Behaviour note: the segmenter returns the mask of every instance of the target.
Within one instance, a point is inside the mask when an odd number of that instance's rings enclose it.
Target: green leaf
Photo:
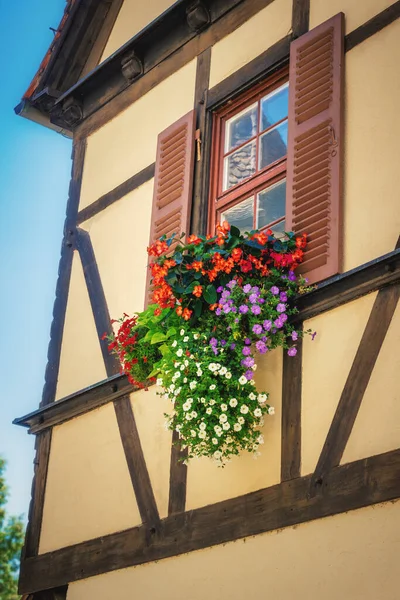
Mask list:
[[[196,317],[197,318],[201,315],[203,307],[203,304],[200,298],[197,298],[194,303],[193,306],[194,313]]]
[[[172,335],[176,335],[177,331],[175,327],[170,327],[167,332],[166,334],[166,338],[168,338],[172,336]]]
[[[173,258],[177,264],[178,264],[182,263],[183,257],[181,253],[182,252],[175,252],[173,256]]]
[[[160,368],[155,365],[152,371],[151,372],[148,376],[148,378],[154,377],[160,372]]]
[[[163,357],[171,353],[170,347],[166,344],[162,344],[159,348],[160,351]]]
[[[161,332],[157,332],[153,334],[151,340],[151,344],[154,344],[162,342],[166,340],[167,338],[165,334]]]
[[[214,304],[217,300],[217,295],[216,288],[211,284],[209,284],[204,291],[203,296],[205,300],[208,304]]]
[[[240,237],[241,233],[239,229],[235,226],[231,226],[230,233],[231,235],[236,237]]]

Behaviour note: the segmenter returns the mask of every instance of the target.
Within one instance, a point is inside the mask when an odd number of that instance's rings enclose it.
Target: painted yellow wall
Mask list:
[[[106,378],[106,374],[98,338],[79,254],[75,251],[73,262],[65,322],[63,336],[56,398],[60,399],[74,392]]]
[[[130,39],[139,32],[159,15],[170,7],[176,0],[152,0],[147,2],[143,2],[136,0],[124,0],[101,59],[103,61],[116,51]]]
[[[360,26],[395,2],[392,0],[311,0],[310,5],[310,28],[315,27],[336,14],[340,12],[345,13],[346,33],[350,32]]]
[[[276,600],[314,600],[320,597],[329,600],[398,600],[398,558],[400,550],[400,502],[379,505],[234,542],[153,563],[113,572],[70,584],[66,600],[131,600],[132,594],[138,600],[235,600],[272,598]]]
[[[400,101],[400,79],[398,75],[400,60],[400,21],[399,19],[346,54],[345,184],[344,189],[344,270],[348,270],[393,250],[400,232],[400,212],[399,208],[400,170],[398,166],[398,142],[400,135],[399,105]]]
[[[44,553],[49,551],[130,527],[141,523],[116,420],[112,403],[52,429],[53,431],[48,473],[39,553]]]
[[[400,448],[400,386],[399,382],[400,364],[400,303],[397,308],[375,365],[350,437],[342,459],[342,463],[348,462],[395,449]]]
[[[138,391],[131,395],[131,402],[133,409],[143,451],[159,513],[161,518],[167,517],[168,513],[170,466],[172,434],[164,425],[164,413],[170,411],[171,404],[156,394],[161,388],[152,387],[149,391]]]
[[[341,394],[371,310],[376,294],[374,293],[309,320],[304,323],[304,327],[318,332],[313,342],[309,336],[304,339],[303,356],[302,415],[301,425],[302,431],[302,457],[301,474],[305,475],[314,471]],[[367,431],[363,434],[369,435]]]
[[[196,67],[196,60],[193,60],[142,97],[115,118],[89,137],[85,159],[80,204],[80,208],[85,207],[155,161],[158,134],[193,108]]]
[[[124,312],[131,314],[136,311],[143,311],[148,256],[146,250],[149,240],[153,190],[153,178],[82,225],[90,234],[110,314],[113,319],[120,318]]]
[[[291,26],[292,0],[276,0],[263,9],[233,32],[212,46],[210,81],[209,85],[212,87],[233,73],[289,33]]]
[[[281,452],[281,401],[282,379],[282,354],[281,350],[276,350],[259,360],[256,376],[257,389],[270,392],[269,403],[275,407],[276,413],[272,416],[266,416],[265,424],[261,430],[265,439],[265,443],[260,449],[262,454],[257,458],[247,453],[242,453],[239,457],[235,457],[223,468],[219,467],[216,463],[209,459],[203,458],[191,461],[188,468],[186,509],[188,510],[237,496],[272,485],[280,482]]]

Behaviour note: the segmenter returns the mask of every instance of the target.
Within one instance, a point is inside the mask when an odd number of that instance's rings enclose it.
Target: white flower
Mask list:
[[[236,432],[240,431],[242,428],[242,427],[239,423],[235,423],[233,427]]]
[[[168,391],[172,392],[175,388],[175,384],[173,383],[169,386]]]
[[[215,384],[211,384],[209,388],[211,390],[215,390],[216,389],[216,385]]]
[[[260,408],[256,408],[254,411],[254,416],[259,417],[263,416],[262,415],[262,412]]]
[[[182,374],[178,371],[176,371],[173,377],[175,377],[177,380],[181,375]]]
[[[177,345],[177,340],[174,340],[172,343],[172,347],[176,347]]]
[[[271,406],[270,408],[269,406],[268,413],[270,415],[276,414],[275,413],[275,408]]]
[[[210,363],[208,367],[210,371],[211,370],[213,372],[217,369],[214,367],[216,367],[215,363]]]
[[[212,438],[212,443],[215,445],[219,444],[218,443],[218,439],[216,438]]]
[[[185,400],[188,402],[193,403],[193,398],[190,397]]]
[[[183,348],[182,350],[181,348],[177,350],[176,355],[179,357],[181,357],[183,353]]]
[[[228,379],[231,379],[232,375],[230,372],[227,372],[225,376],[227,380]]]
[[[186,376],[183,380],[183,383],[187,383],[187,378]]]
[[[229,405],[234,408],[235,407],[237,406],[238,402],[236,398],[231,398],[229,402]]]
[[[198,435],[200,437],[198,438],[205,439],[207,437],[207,433],[203,430],[201,430]]]
[[[249,381],[249,383],[250,385],[255,386],[256,385],[254,380],[255,379]]]
[[[243,375],[239,378],[239,382],[241,385],[245,385],[247,382],[247,380],[245,376]]]
[[[191,435],[192,437],[196,437],[196,431],[195,430],[191,430]]]
[[[185,343],[189,341],[189,337],[187,336],[186,335],[183,339],[184,344]]]
[[[221,367],[219,373],[219,374],[223,376],[224,375],[227,373],[227,368],[225,367]]]
[[[215,365],[215,370],[218,371],[221,369],[221,365],[218,363],[214,363]]]
[[[215,403],[215,400],[214,399],[210,399],[209,402],[209,403],[212,407]]]
[[[211,415],[212,413],[212,408],[210,407],[209,406],[206,410],[206,414]]]
[[[258,400],[259,404],[264,404],[267,400],[267,394],[258,394]]]
[[[179,367],[181,363],[179,361],[175,361],[177,362],[174,362],[174,367],[175,369],[179,368]]]
[[[196,374],[200,377],[203,373],[204,372],[200,369],[198,369]]]
[[[246,406],[248,405],[242,405],[240,408],[240,412],[243,414],[247,414],[249,410],[250,409]]]
[[[196,418],[198,416],[196,411],[192,411],[191,414],[192,418]]]
[[[186,420],[191,420],[192,418],[191,414],[190,413],[186,413],[186,417],[185,415]]]
[[[223,413],[223,414],[220,415],[219,420],[220,423],[223,423],[227,421],[227,415]]]
[[[206,424],[203,422],[201,422],[199,426],[201,430],[205,430],[206,428]]]
[[[260,434],[257,439],[258,444],[264,444],[264,438],[262,434]]]
[[[189,361],[186,359],[185,359],[183,364],[187,367],[189,365]]]
[[[194,333],[193,336],[193,337],[196,341],[199,337],[199,334],[198,333]]]
[[[183,363],[180,367],[181,372],[182,371],[185,370],[185,366]]]
[[[163,381],[162,378],[157,378],[156,384],[157,386],[161,386],[163,385]]]
[[[194,355],[192,354],[188,357],[193,360],[194,359]]]
[[[238,419],[237,418],[239,424],[243,425],[245,423],[245,419],[241,416],[239,416]]]
[[[230,429],[230,425],[229,422],[225,422],[224,424],[223,422],[222,428],[227,431],[228,430]]]
[[[205,404],[206,401],[204,397],[203,396],[200,400],[201,403]]]
[[[258,370],[257,369],[257,364],[255,364],[250,368],[254,371]]]
[[[227,411],[228,407],[224,402],[222,405],[221,403],[221,410],[223,411]]]
[[[249,399],[251,400],[255,400],[256,398],[256,396],[252,391],[249,395]]]
[[[190,410],[191,406],[192,405],[188,402],[185,402],[182,407],[184,411],[186,411]]]
[[[194,390],[196,388],[197,384],[197,382],[195,381],[191,381],[193,382],[190,382],[189,386],[191,390]]]
[[[224,352],[224,348],[221,348],[220,350],[220,354],[223,354]]]
[[[217,461],[218,460],[222,457],[222,452],[217,450],[217,451],[214,452],[214,457]]]
[[[182,330],[181,328],[180,333],[181,336],[185,334],[185,332],[183,328]]]

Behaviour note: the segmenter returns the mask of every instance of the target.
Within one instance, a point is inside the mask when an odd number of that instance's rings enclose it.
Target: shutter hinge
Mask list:
[[[200,129],[197,129],[195,132],[195,136],[197,155],[197,161],[198,163],[201,159],[201,134]]]

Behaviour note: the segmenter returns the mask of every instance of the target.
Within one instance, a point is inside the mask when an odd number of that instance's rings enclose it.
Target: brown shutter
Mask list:
[[[158,135],[153,201],[150,237],[150,244],[164,235],[187,233],[189,229],[193,180],[194,158],[194,137],[196,113],[192,110]],[[146,306],[151,300],[150,273],[148,271],[145,300]],[[172,251],[176,244],[171,246]]]
[[[287,230],[308,234],[308,242],[304,262],[299,269],[313,283],[339,273],[341,266],[341,245],[342,241],[341,218],[341,161],[343,116],[342,83],[344,52],[344,14],[340,13],[293,42],[290,51],[288,161],[287,184]]]

